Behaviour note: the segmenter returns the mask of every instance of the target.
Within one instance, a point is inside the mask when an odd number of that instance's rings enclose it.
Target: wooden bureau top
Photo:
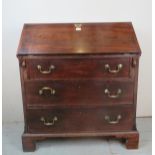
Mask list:
[[[81,31],[76,31],[75,25],[70,23],[71,24],[26,24],[24,25],[17,53],[17,56],[24,55],[58,55],[63,54],[61,55],[69,54],[73,55],[74,54],[139,54],[141,53],[132,24],[130,23],[83,23],[81,27]]]

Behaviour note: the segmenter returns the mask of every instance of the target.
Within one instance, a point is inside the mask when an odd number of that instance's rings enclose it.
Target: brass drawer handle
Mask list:
[[[58,122],[58,119],[55,115],[52,119],[48,120],[43,117],[40,118],[40,122],[41,120],[45,126],[53,126],[54,125],[57,120]]]
[[[106,115],[105,118],[106,121],[110,124],[118,124],[122,118],[122,116],[120,115],[117,116],[115,120],[111,119],[110,116]]]
[[[37,69],[41,72],[39,73],[46,74],[50,74],[52,70],[56,69],[55,68],[55,66],[53,65],[50,66],[48,70],[42,70],[42,67],[39,65],[37,65]]]
[[[39,90],[39,95],[43,95],[44,93],[44,91],[50,91],[51,95],[54,95],[56,93],[55,89],[48,87],[44,87]]]
[[[119,98],[122,93],[122,90],[120,89],[118,89],[116,94],[111,94],[109,90],[107,89],[106,88],[104,92],[106,93],[104,94],[107,94],[109,98]]]
[[[116,70],[113,70],[111,69],[109,64],[105,64],[105,70],[107,70],[109,72],[114,74],[120,72],[120,71],[123,67],[123,65],[122,64],[118,64]]]

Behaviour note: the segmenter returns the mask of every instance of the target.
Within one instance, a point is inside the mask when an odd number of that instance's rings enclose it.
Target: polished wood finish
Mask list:
[[[96,57],[92,56],[87,57],[81,56],[83,57],[59,57],[55,58],[51,57],[47,56],[49,57],[44,57],[44,59],[37,59],[33,58],[26,60],[26,62],[28,70],[28,75],[29,79],[74,79],[72,78],[81,79],[88,78],[95,79],[99,79],[117,77],[122,77],[131,78],[131,70],[134,69],[130,67],[130,61],[132,61],[132,58],[128,56],[124,57],[125,58],[119,57],[118,56],[116,60],[116,57],[106,56],[100,56]],[[118,73],[119,74],[110,73],[105,67],[106,64],[109,64],[111,70],[117,70],[117,65],[122,64],[123,66]],[[49,71],[50,66],[52,65],[55,67],[51,72],[47,74],[43,74],[43,73],[39,71],[37,67],[39,65],[41,66],[43,71]]]
[[[25,82],[25,86],[26,96],[27,106],[59,106],[63,107],[81,105],[81,106],[98,105],[110,105],[129,104],[133,104],[133,95],[134,83],[131,81],[118,81],[112,82],[114,81],[85,80],[64,80],[66,81],[60,80],[46,81],[42,81],[38,80],[40,81],[31,81]],[[105,92],[106,88],[107,89],[109,90],[111,95],[117,95],[118,90],[121,89],[122,93],[117,97],[119,98],[110,98]],[[39,92],[43,87],[47,87],[51,88],[55,90],[55,94],[51,94],[51,90],[44,90],[43,94],[41,95],[40,96]]]
[[[126,140],[126,147],[129,149],[138,148],[139,133],[136,129],[136,108],[138,73],[139,57],[141,53],[133,28],[131,23],[86,23],[82,24],[81,31],[76,31],[75,24],[25,24],[23,29],[17,54],[19,61],[21,80],[23,103],[25,127],[22,137],[23,151],[34,151],[36,147],[36,141],[45,140],[49,138],[82,137],[86,136],[93,137],[114,137]]]
[[[125,140],[126,148],[129,149],[137,149],[138,147],[139,134],[137,130],[136,129],[131,131],[115,132],[98,132],[92,133],[92,132],[74,133],[56,133],[52,134],[52,133],[41,134],[25,133],[22,135],[23,149],[25,152],[34,151],[35,151],[36,146],[35,142],[49,139],[50,138],[68,138],[85,137],[100,137],[111,138],[122,139],[124,142],[124,138]]]
[[[49,55],[60,54],[74,54],[72,55],[79,54],[113,54],[117,53],[124,54],[130,53],[131,54],[140,54],[140,50],[133,28],[131,23],[82,23],[82,31],[76,31],[74,24],[70,23],[71,24],[25,24],[23,30],[20,42],[18,49],[18,55],[40,55],[45,54]]]
[[[67,109],[69,108],[63,109],[54,109],[48,110],[50,109],[38,110],[29,110],[28,113],[28,132],[33,133],[71,133],[90,132],[94,132],[115,131],[129,131],[133,129],[133,125],[134,125],[132,112],[133,110],[133,106],[112,106],[114,107],[94,108],[86,108],[80,109],[82,108]],[[48,126],[47,126],[41,121],[41,117],[44,117],[47,122],[52,122],[53,117],[57,117],[57,121],[55,121],[54,125]],[[118,123],[114,124],[110,124],[105,118],[106,114],[107,115],[111,118],[109,119],[116,121],[118,115],[122,115],[120,116],[122,117]]]

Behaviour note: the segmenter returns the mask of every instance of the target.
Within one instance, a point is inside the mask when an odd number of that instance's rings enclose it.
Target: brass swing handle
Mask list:
[[[56,93],[55,89],[48,87],[42,87],[39,91],[39,95],[43,95],[44,93],[44,91],[50,91],[51,95],[54,95]]]
[[[109,73],[113,73],[114,74],[120,72],[120,71],[123,67],[123,65],[122,64],[118,64],[116,69],[114,70],[111,69],[109,64],[105,64],[105,71],[106,69]]]
[[[105,118],[106,121],[110,124],[118,124],[122,118],[122,116],[120,115],[117,116],[115,120],[113,120],[109,117],[111,116],[106,115]]]
[[[104,93],[108,95],[109,98],[119,98],[122,93],[122,90],[120,89],[118,89],[116,94],[111,94],[109,90],[107,89],[105,89]]]
[[[52,70],[56,69],[55,68],[55,66],[54,65],[50,65],[49,69],[47,70],[42,70],[42,69],[41,65],[37,65],[37,69],[41,72],[39,73],[46,74],[50,74]]]
[[[47,126],[53,126],[54,125],[57,120],[58,122],[58,119],[55,115],[52,119],[48,120],[43,117],[40,118],[40,121],[43,122],[44,125]]]

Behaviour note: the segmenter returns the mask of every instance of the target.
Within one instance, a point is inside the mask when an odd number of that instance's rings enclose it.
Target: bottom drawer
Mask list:
[[[94,108],[74,109],[76,108],[70,109],[51,109],[32,110],[28,110],[28,119],[27,117],[28,125],[28,132],[33,133],[69,133],[90,132],[96,132],[109,131],[107,132],[114,131],[128,131],[132,129],[133,129],[134,123],[134,110],[133,106],[129,105],[125,105],[121,106],[117,106],[100,108]]]

